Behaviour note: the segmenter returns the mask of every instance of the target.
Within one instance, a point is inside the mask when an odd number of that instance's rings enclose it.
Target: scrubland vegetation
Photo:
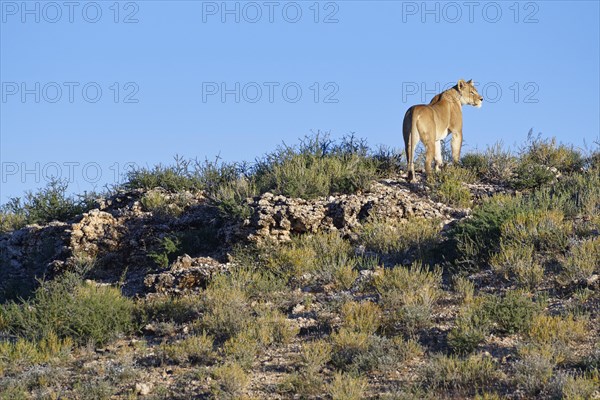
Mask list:
[[[553,139],[531,137],[517,152],[495,145],[482,152],[465,154],[460,165],[450,166],[420,183],[405,185],[451,207],[472,209],[471,215],[442,228],[442,220],[419,218],[397,220],[369,217],[348,238],[332,232],[298,235],[288,243],[239,243],[231,249],[231,270],[216,276],[199,292],[182,296],[124,296],[119,287],[86,280],[92,262],[41,283],[32,296],[0,304],[0,399],[204,398],[233,399],[273,398],[382,399],[526,399],[530,398],[581,399],[600,398],[600,155],[556,143]],[[176,165],[131,171],[123,188],[145,190],[160,187],[171,193],[204,192],[224,218],[244,220],[253,213],[244,199],[267,192],[308,199],[334,194],[367,192],[374,179],[398,180],[404,166],[399,152],[383,148],[372,152],[364,141],[351,136],[338,141],[318,135],[305,138],[297,146],[282,146],[251,165],[177,160]],[[53,182],[48,188],[7,203],[1,211],[0,231],[9,232],[28,224],[70,220],[95,205],[90,196],[71,199],[60,182]],[[142,207],[166,218],[178,218],[184,208],[147,193],[141,198]],[[166,238],[163,252],[151,255],[158,266],[167,268],[183,242]],[[468,185],[501,185],[505,192],[478,199]]]

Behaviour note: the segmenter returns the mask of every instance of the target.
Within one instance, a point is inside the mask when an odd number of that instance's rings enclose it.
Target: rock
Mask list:
[[[139,395],[145,396],[151,393],[153,387],[152,383],[136,383],[135,388],[135,392]]]
[[[144,283],[148,291],[162,293],[179,294],[183,292],[187,292],[206,288],[207,284],[212,280],[213,276],[228,271],[230,264],[222,264],[215,260],[209,257],[201,257],[193,258],[186,254],[177,258],[168,271],[165,271],[158,274],[148,274],[144,280]]]

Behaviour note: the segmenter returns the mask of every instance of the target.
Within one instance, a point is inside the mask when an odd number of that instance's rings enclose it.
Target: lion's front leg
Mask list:
[[[460,155],[462,143],[462,132],[458,130],[456,132],[452,132],[451,145],[452,155],[454,164],[458,164],[460,161]]]

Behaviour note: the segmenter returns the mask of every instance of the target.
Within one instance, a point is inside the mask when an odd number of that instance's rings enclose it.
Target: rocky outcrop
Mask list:
[[[0,301],[15,292],[22,294],[23,288],[34,287],[37,280],[74,267],[83,258],[94,260],[94,278],[107,281],[119,279],[126,272],[125,292],[133,294],[143,291],[176,292],[204,286],[214,273],[225,270],[227,264],[221,264],[231,246],[238,242],[289,241],[295,235],[310,233],[335,231],[349,237],[371,216],[392,219],[419,217],[439,219],[444,225],[469,215],[470,209],[457,209],[431,200],[426,187],[421,184],[409,184],[400,178],[374,182],[370,190],[363,193],[337,195],[307,200],[266,193],[258,197],[247,199],[247,205],[252,210],[251,217],[244,221],[224,217],[201,193],[168,193],[160,189],[145,192],[141,190],[122,191],[97,201],[99,207],[84,214],[71,223],[54,222],[44,226],[31,226],[0,236]],[[181,246],[177,253],[169,253],[170,266],[159,265],[152,256],[167,251],[162,247],[166,238],[174,238]],[[474,198],[477,199],[504,191],[502,187],[478,184],[469,186]],[[150,198],[166,205],[176,204],[177,213],[170,213],[172,208],[151,209],[145,200]],[[188,253],[174,260],[173,257]]]
[[[446,223],[467,215],[470,210],[456,209],[430,200],[425,193],[419,193],[411,189],[410,185],[389,180],[374,183],[370,191],[366,193],[334,196],[313,200],[296,199],[266,193],[249,203],[254,212],[253,216],[246,224],[251,228],[248,238],[259,242],[264,240],[289,241],[292,235],[322,231],[339,231],[343,234],[349,234],[371,216],[393,219],[398,219],[415,217],[436,218]]]
[[[178,257],[168,270],[157,274],[148,274],[144,280],[144,283],[148,291],[153,292],[167,294],[181,294],[203,288],[211,281],[214,275],[225,272],[229,269],[229,264],[223,264],[212,258],[208,257],[201,257],[193,258],[186,254]]]

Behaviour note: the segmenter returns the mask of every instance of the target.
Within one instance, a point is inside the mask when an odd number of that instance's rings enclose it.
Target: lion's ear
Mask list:
[[[467,80],[467,84],[471,85],[472,84],[472,80],[471,78],[468,82]]]
[[[461,91],[464,88],[465,82],[463,79],[460,79],[458,82],[458,87]]]

